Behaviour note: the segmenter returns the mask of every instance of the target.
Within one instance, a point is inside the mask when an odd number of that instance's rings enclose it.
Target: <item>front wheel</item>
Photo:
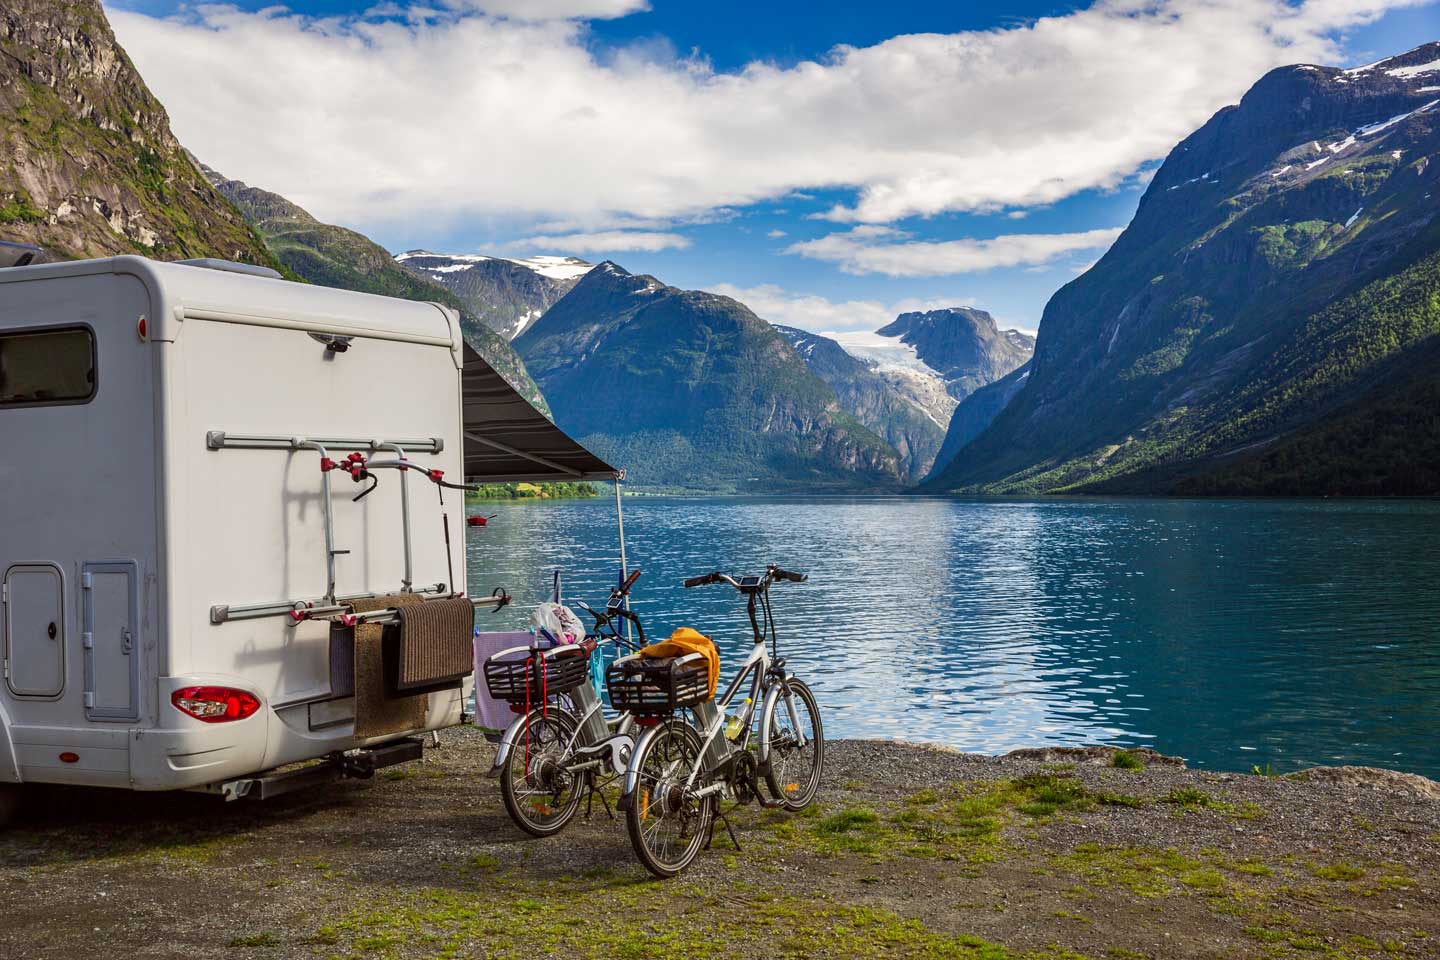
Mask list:
[[[525,716],[500,777],[502,799],[511,818],[525,832],[536,837],[547,837],[559,833],[577,813],[584,788],[584,778],[568,771],[568,766],[573,763],[573,743],[576,726],[574,719],[563,709],[551,707],[544,710],[536,709]]]
[[[662,878],[675,876],[691,863],[706,841],[715,811],[714,795],[696,799],[687,785],[702,764],[700,737],[687,722],[671,718],[646,736],[638,747],[631,767],[639,772],[626,809],[627,831],[637,856],[653,875]],[[702,787],[706,784],[697,778],[694,787]]]
[[[774,695],[767,698],[761,724],[761,740],[766,761],[765,775],[769,792],[790,811],[801,810],[812,802],[818,790],[823,772],[824,752],[823,727],[817,702],[809,686],[796,678],[777,684]]]

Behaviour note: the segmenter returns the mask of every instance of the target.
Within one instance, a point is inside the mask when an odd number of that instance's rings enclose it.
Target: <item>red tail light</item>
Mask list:
[[[246,691],[226,687],[212,686],[193,686],[179,689],[172,694],[172,703],[176,708],[190,716],[207,723],[218,723],[244,719],[254,714],[260,708],[260,700]]]

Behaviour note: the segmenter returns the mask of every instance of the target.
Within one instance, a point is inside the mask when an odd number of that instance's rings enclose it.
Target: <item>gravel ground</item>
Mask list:
[[[454,730],[421,763],[271,801],[225,804],[211,797],[34,788],[19,822],[0,836],[0,957],[354,957],[700,957],[719,956],[1055,958],[1286,957],[1440,957],[1440,801],[1426,796],[1433,783],[1354,771],[1300,779],[1195,772],[1143,750],[1116,761],[1113,749],[1025,751],[1000,759],[875,740],[829,743],[825,784],[816,805],[799,815],[747,808],[734,813],[740,850],[722,834],[681,879],[653,882],[633,858],[624,828],[598,808],[554,839],[534,841],[510,825],[488,770],[494,749],[472,730]]]

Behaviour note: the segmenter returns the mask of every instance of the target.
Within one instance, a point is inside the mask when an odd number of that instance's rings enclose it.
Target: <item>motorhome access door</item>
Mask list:
[[[87,718],[92,720],[119,721],[138,719],[139,651],[138,595],[139,573],[135,561],[87,562],[82,569],[82,614],[85,675],[84,705]]]
[[[6,684],[15,696],[49,698],[57,697],[63,692],[65,672],[64,655],[65,648],[62,574],[59,568],[49,563],[12,565],[5,573],[3,584],[4,618],[4,653]]]

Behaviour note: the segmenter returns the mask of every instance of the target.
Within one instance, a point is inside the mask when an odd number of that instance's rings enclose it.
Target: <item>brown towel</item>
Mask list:
[[[397,690],[435,689],[439,684],[450,684],[469,674],[473,669],[474,606],[468,598],[440,599],[404,606],[399,609],[399,637]]]
[[[363,624],[355,627],[355,736],[365,738],[413,731],[425,727],[428,702],[427,694],[392,699],[386,695],[383,643],[383,625]],[[421,603],[423,598],[415,594],[398,594],[388,596],[356,600],[351,603],[352,609],[359,613],[395,607],[400,608]]]

